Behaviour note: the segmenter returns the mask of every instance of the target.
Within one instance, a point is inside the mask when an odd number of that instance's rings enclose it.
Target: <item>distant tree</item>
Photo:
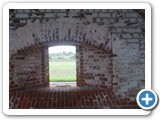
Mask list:
[[[70,55],[70,59],[76,59],[76,55],[75,54],[71,56]]]
[[[54,56],[53,55],[49,55],[49,61],[53,61],[54,60]]]
[[[59,56],[58,59],[61,60],[65,58],[63,56]]]
[[[63,51],[63,55],[66,55],[66,53],[67,52]]]
[[[49,61],[51,61],[51,56],[49,56]]]

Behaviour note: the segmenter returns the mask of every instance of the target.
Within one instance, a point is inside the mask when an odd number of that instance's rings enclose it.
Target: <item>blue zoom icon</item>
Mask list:
[[[157,95],[154,91],[150,90],[144,90],[146,89],[142,90],[138,93],[137,98],[137,102],[139,106],[143,109],[148,110],[153,108],[153,106],[154,108],[157,103]]]

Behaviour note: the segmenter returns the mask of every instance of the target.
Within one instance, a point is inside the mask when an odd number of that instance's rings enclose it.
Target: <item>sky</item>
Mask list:
[[[54,53],[61,53],[65,51],[66,52],[70,52],[75,53],[76,51],[76,47],[74,46],[53,46],[55,47],[50,47],[48,48],[49,54]]]

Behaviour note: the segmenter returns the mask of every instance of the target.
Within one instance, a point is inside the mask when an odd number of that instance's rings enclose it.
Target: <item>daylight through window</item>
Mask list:
[[[49,78],[50,82],[76,82],[76,47],[74,46],[55,46],[53,47],[49,47],[48,52],[49,50]]]

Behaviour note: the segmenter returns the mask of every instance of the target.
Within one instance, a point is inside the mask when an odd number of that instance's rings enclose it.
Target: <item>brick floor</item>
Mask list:
[[[119,109],[119,108],[123,109],[123,108],[127,109],[131,108],[132,109],[136,108],[138,109],[137,103],[135,101],[131,101],[128,99],[118,99],[114,94],[111,89],[99,89],[91,87],[77,87],[74,85],[50,85],[50,87],[42,88],[39,89],[25,90],[10,92],[9,96],[10,98],[10,108],[13,109]]]

